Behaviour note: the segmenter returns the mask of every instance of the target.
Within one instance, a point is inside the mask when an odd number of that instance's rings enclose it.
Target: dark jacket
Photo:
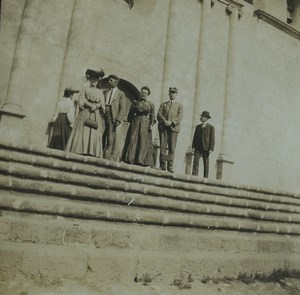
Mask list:
[[[212,151],[214,150],[215,142],[215,132],[214,128],[211,124],[207,123],[206,124],[205,128],[202,128],[202,124],[197,125],[195,129],[192,146],[192,148],[199,150],[208,151]]]

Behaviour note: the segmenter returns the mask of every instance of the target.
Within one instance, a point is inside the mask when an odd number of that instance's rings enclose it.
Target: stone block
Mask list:
[[[85,230],[75,226],[71,227],[73,228],[66,228],[65,232],[64,241],[65,244],[73,243],[78,244],[90,244],[90,232],[89,230]]]
[[[199,239],[197,235],[180,235],[178,236],[179,242],[179,250],[181,251],[185,251],[187,252],[192,251],[196,251],[198,248],[198,239]]]
[[[233,252],[237,253],[241,252],[240,249],[240,240],[236,239],[228,239],[224,237],[224,238],[221,239],[220,248],[221,251],[229,252]]]
[[[285,252],[288,253],[295,253],[296,251],[296,245],[294,241],[286,241],[285,244]]]
[[[201,235],[198,241],[197,249],[200,251],[219,251],[221,248],[221,240],[218,238],[213,238],[201,237]]]
[[[64,234],[65,229],[63,227],[49,226],[41,224],[37,224],[34,229],[34,239],[37,243],[46,244],[50,244],[61,245],[63,244]]]
[[[145,229],[144,231],[132,232],[130,234],[130,248],[138,249],[143,250],[154,250],[158,248],[158,234],[150,233]]]
[[[109,246],[111,242],[112,232],[109,230],[98,230],[92,229],[91,234],[92,243],[93,243],[96,248],[104,248],[109,247]]]
[[[22,250],[14,250],[0,249],[0,281],[7,279],[5,278],[10,278],[14,276],[21,268],[22,261],[22,257],[23,255]]]
[[[31,242],[35,241],[34,240],[34,235],[33,237],[34,229],[34,225],[30,223],[29,223],[16,222],[12,224],[11,227],[10,239],[14,241]]]
[[[121,248],[129,248],[130,242],[130,233],[125,231],[118,231],[114,230],[112,233],[111,241],[111,245],[112,247]]]
[[[132,282],[136,275],[137,263],[137,258],[133,256],[128,256],[124,253],[123,255],[117,255],[112,252],[105,252],[95,255],[90,255],[88,258],[88,270],[86,276],[86,280],[90,281],[105,282],[109,280],[117,282],[121,282],[126,283]]]
[[[253,235],[253,239],[252,240],[250,239],[244,240],[246,239],[241,238],[240,243],[240,248],[242,253],[245,252],[256,252],[257,250],[257,242],[255,237]]]
[[[137,273],[137,279],[142,281],[144,277],[148,277],[151,281],[156,282],[162,281],[166,284],[173,284],[174,278],[180,276],[180,258],[177,252],[176,255],[154,255],[148,256],[144,255],[138,257]]]
[[[11,226],[10,223],[4,221],[0,221],[0,240],[5,240],[9,239],[10,234],[10,230]]]
[[[257,248],[259,253],[285,253],[286,246],[285,243],[286,242],[280,241],[273,240],[275,241],[259,240],[257,244]]]
[[[78,279],[83,278],[86,273],[87,269],[87,256],[83,253],[75,251],[71,248],[66,249],[61,246],[53,247],[44,250],[40,250],[34,251],[30,250],[24,251],[22,267],[22,272],[34,276],[39,276],[41,275],[47,278],[52,279],[60,278],[64,277],[71,278],[76,278]]]
[[[161,250],[177,250],[179,247],[179,240],[177,235],[173,235],[161,234],[159,237],[159,243],[158,248]]]

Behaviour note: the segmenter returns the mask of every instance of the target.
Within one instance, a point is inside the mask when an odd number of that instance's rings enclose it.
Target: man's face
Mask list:
[[[108,81],[111,87],[113,88],[117,86],[118,82],[119,81],[113,78],[109,78],[109,81]]]
[[[201,116],[200,119],[201,122],[204,123],[209,119],[206,117]]]
[[[169,96],[170,100],[175,100],[176,96],[177,96],[177,92],[173,91],[169,91]]]

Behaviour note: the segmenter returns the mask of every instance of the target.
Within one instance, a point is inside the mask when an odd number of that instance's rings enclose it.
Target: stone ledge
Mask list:
[[[163,251],[151,252],[118,249],[114,250],[110,249],[104,250],[84,248],[72,248],[64,246],[58,246],[31,244],[22,244],[10,242],[3,242],[0,246],[1,259],[0,266],[0,274],[1,278],[14,275],[21,271],[27,275],[39,277],[40,275],[50,279],[65,277],[80,279],[91,279],[97,281],[112,279],[119,281],[128,282],[133,280],[135,276],[141,277],[146,273],[155,281],[163,280],[171,284],[175,277],[180,277],[181,272],[192,274],[194,279],[200,279],[206,276],[215,277],[215,278],[227,276],[235,277],[240,273],[250,273],[254,274],[262,271],[267,274],[272,272],[275,269],[291,269],[299,264],[299,257],[295,255],[291,255],[287,257],[272,254],[262,253],[250,253],[246,254],[242,253],[214,253],[212,257],[210,252],[205,251],[195,254],[183,254],[179,256],[177,252],[167,252]]]
[[[23,153],[39,155],[77,162],[82,163],[86,163],[98,166],[106,167],[115,170],[138,173],[138,174],[154,176],[186,183],[187,182],[191,183],[204,184],[207,186],[214,186],[224,188],[231,188],[258,193],[276,195],[300,199],[300,194],[286,191],[273,190],[266,188],[235,184],[217,180],[211,180],[203,179],[193,176],[171,174],[167,172],[149,168],[145,168],[133,165],[130,165],[123,163],[112,162],[100,159],[80,155],[41,147],[24,145],[14,144],[1,140],[0,145],[0,150],[11,150]]]
[[[95,179],[95,185],[91,187],[80,185],[80,180],[74,185],[45,181],[38,182],[34,180],[0,176],[0,188],[16,191],[53,196],[69,199],[85,201],[102,202],[113,205],[118,204],[127,206],[131,201],[131,207],[134,207],[174,211],[185,213],[194,213],[198,214],[237,217],[244,219],[265,220],[287,223],[300,223],[300,216],[294,213],[288,212],[289,214],[280,211],[281,208],[277,208],[277,211],[272,211],[266,212],[258,208],[253,209],[250,207],[233,207],[230,199],[225,206],[221,204],[206,204],[196,194],[194,199],[173,196],[172,198],[167,197],[173,192],[166,192],[158,189],[157,194],[152,195],[148,194],[143,194],[142,187],[131,190],[130,187],[123,191],[114,191],[117,189],[113,185],[107,186],[109,181],[103,184],[99,180]],[[9,198],[12,194],[8,192],[2,191],[1,195]],[[20,203],[17,203],[19,206],[14,208],[19,211]],[[117,185],[122,187],[122,182]],[[23,170],[22,175],[26,175]],[[88,183],[91,184],[91,178]],[[84,179],[84,176],[79,177]]]
[[[254,253],[258,252],[275,253],[299,253],[298,238],[266,236],[262,234],[249,236],[244,233],[229,233],[202,231],[196,230],[184,231],[174,228],[167,231],[155,227],[151,228],[147,225],[147,233],[144,225],[137,225],[123,224],[117,225],[99,221],[89,221],[77,220],[76,224],[73,220],[66,218],[57,218],[50,222],[45,215],[42,221],[40,216],[28,213],[25,215],[22,213],[13,218],[8,214],[4,214],[0,219],[0,227],[8,225],[12,229],[11,234],[4,237],[0,237],[1,241],[9,241],[50,245],[79,246],[88,246],[94,249],[118,249],[155,250],[166,250],[186,252],[195,252],[200,251],[215,252]],[[75,240],[72,234],[72,240],[68,237],[68,233],[75,232]],[[30,232],[29,236],[23,235],[23,229]],[[16,233],[18,234],[18,240],[15,239]]]
[[[203,214],[187,213],[183,213],[166,210],[161,210],[146,208],[139,208],[123,205],[111,205],[104,203],[96,203],[90,204],[87,202],[73,201],[51,197],[47,197],[44,195],[40,197],[38,195],[32,196],[23,193],[18,196],[11,195],[6,197],[1,194],[0,199],[0,208],[3,210],[37,214],[58,216],[72,218],[88,220],[98,220],[122,223],[134,223],[139,224],[178,227],[194,228],[210,230],[220,230],[242,232],[246,232],[269,233],[289,235],[300,235],[300,225],[293,223],[273,222],[262,220],[256,220],[227,216],[218,216]]]
[[[256,210],[268,211],[270,212],[275,211],[293,213],[299,213],[300,211],[296,204],[284,204],[266,203],[262,199],[260,202],[251,200],[238,199],[227,196],[216,196],[199,193],[178,190],[173,188],[162,188],[151,185],[145,187],[142,183],[128,182],[127,176],[123,181],[112,179],[102,179],[95,175],[90,176],[74,173],[65,174],[64,172],[48,169],[43,171],[39,168],[6,162],[0,166],[0,173],[7,173],[10,175],[28,179],[26,181],[9,176],[0,176],[0,186],[4,189],[14,190],[18,191],[22,190],[35,193],[44,191],[47,194],[56,194],[70,198],[70,188],[71,190],[71,197],[77,195],[78,198],[82,197],[87,198],[87,194],[83,193],[91,189],[101,190],[102,195],[110,195],[110,200],[118,202],[121,201],[111,196],[115,194],[122,195],[126,193],[127,196],[126,201],[127,203],[134,198],[142,195],[146,195],[150,197],[164,197],[170,201],[174,200],[179,201],[192,202],[210,205],[210,209],[216,206],[222,206],[246,209],[251,213],[251,209]],[[94,196],[90,198],[97,200]],[[133,194],[133,198],[128,194]],[[143,206],[142,201],[139,206]],[[242,214],[247,216],[246,212]],[[93,192],[92,196],[96,195]],[[209,210],[204,212],[209,213]]]
[[[11,160],[15,162],[6,162],[13,155],[0,149],[0,159],[4,160],[1,165],[1,169],[0,173],[5,174],[18,175],[16,176],[38,179],[52,180],[72,183],[76,177],[76,183],[95,185],[94,177],[97,176],[97,187],[100,187],[100,178],[103,177],[104,188],[117,189],[118,186],[122,190],[126,189],[130,190],[137,188],[138,192],[143,191],[147,194],[165,194],[170,191],[169,197],[180,197],[184,196],[185,199],[189,199],[191,195],[197,195],[194,193],[199,193],[206,198],[206,203],[218,203],[226,205],[230,199],[222,197],[226,196],[232,197],[230,205],[240,207],[253,207],[253,205],[263,207],[267,210],[276,210],[284,208],[284,204],[290,205],[293,204],[300,204],[300,200],[296,198],[274,196],[270,195],[263,195],[235,189],[227,189],[204,185],[196,185],[192,183],[183,183],[171,180],[162,179],[159,177],[141,176],[137,176],[133,173],[125,173],[121,171],[111,170],[104,167],[97,167],[87,164],[78,164],[71,162],[64,162],[51,158],[44,157],[40,160],[33,156],[20,159],[19,154],[15,154]],[[124,184],[124,188],[119,185],[120,180],[129,182],[132,185]],[[281,204],[281,208],[277,208],[274,204],[269,206],[269,202]],[[291,206],[287,211],[295,212],[300,211]],[[162,191],[154,186],[162,187]],[[148,185],[145,189],[142,184]],[[82,179],[86,178],[86,184]],[[182,191],[177,193],[175,189]],[[80,177],[75,175],[80,173]],[[262,202],[268,202],[268,205]]]
[[[255,11],[254,10],[254,15],[259,19],[261,19],[266,22],[284,32],[299,40],[300,40],[300,31],[299,31],[292,26],[280,20],[264,11],[260,9],[259,9]]]

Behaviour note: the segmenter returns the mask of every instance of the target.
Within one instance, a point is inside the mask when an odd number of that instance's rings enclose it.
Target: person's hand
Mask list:
[[[192,154],[195,154],[195,148],[192,148]]]
[[[172,121],[166,120],[165,122],[164,120],[164,125],[168,127],[172,124]]]
[[[90,108],[91,112],[94,112],[96,110],[97,106],[94,104],[92,104]]]
[[[71,127],[69,128],[73,128],[73,124],[68,125]]]
[[[115,128],[117,128],[121,123],[122,122],[116,121],[114,125],[115,125]]]
[[[149,127],[149,131],[152,131],[153,127],[151,124]]]

